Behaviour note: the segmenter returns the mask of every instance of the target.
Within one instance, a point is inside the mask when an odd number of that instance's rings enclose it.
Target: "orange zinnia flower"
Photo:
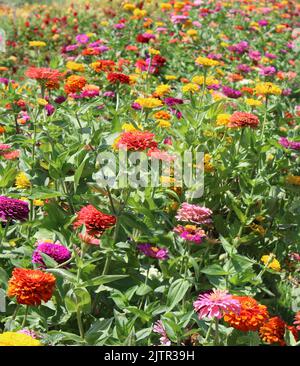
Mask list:
[[[103,71],[108,72],[113,72],[115,68],[115,62],[111,60],[99,60],[95,62],[91,64],[91,65],[95,72],[99,72]]]
[[[70,75],[72,76],[68,77],[64,88],[67,94],[74,93],[81,91],[84,86],[85,86],[87,82],[85,78],[81,76],[75,75]]]
[[[297,331],[294,327],[290,326],[289,326],[279,317],[272,317],[259,329],[259,333],[262,340],[267,343],[272,344],[278,344],[281,346],[285,346],[286,344],[284,340],[284,337],[286,328],[290,330],[293,334],[296,341],[297,339]]]
[[[259,121],[258,117],[250,113],[244,112],[238,112],[236,111],[230,116],[229,121],[228,127],[232,128],[236,128],[247,127],[255,128],[259,125]]]
[[[12,276],[9,282],[8,289],[8,293],[7,293],[9,297],[16,297],[17,302],[20,304],[35,306],[41,304],[41,301],[48,302],[51,298],[54,290],[56,279],[52,274],[37,270],[24,269],[20,268],[14,268]]]
[[[266,306],[260,304],[254,299],[250,297],[244,296],[232,296],[236,299],[241,303],[241,310],[239,314],[231,312],[224,316],[224,321],[228,323],[232,327],[242,331],[256,331],[268,320],[269,316]]]

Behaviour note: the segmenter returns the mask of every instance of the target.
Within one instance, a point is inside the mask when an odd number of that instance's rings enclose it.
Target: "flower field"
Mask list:
[[[296,1],[165,0],[115,1],[34,2],[0,5],[0,269],[0,346],[59,346],[63,345],[106,346],[300,346],[300,46],[300,4]]]

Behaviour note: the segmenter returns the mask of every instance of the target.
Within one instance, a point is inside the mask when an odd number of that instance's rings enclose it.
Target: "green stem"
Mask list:
[[[24,327],[26,323],[29,309],[29,307],[30,306],[26,305],[25,313],[22,324],[21,326]]]
[[[8,323],[8,327],[7,327],[10,332],[13,328],[13,324],[15,320],[17,315],[20,308],[20,304],[17,304],[16,308],[12,316],[12,317]]]
[[[81,338],[84,339],[84,330],[82,320],[80,308],[78,308],[76,314],[78,327]]]
[[[3,238],[6,242],[6,238],[8,230],[10,224],[10,220],[8,220],[5,225],[4,232],[0,239],[0,252],[2,248]]]
[[[211,321],[207,332],[204,340],[204,344],[207,343],[208,340],[210,336],[212,330],[213,324],[213,322]]]
[[[214,344],[215,346],[219,345],[219,319],[217,318],[215,318],[215,335]]]
[[[266,94],[265,109],[265,110],[263,122],[262,126],[261,139],[262,140],[264,135],[264,131],[267,119],[267,115],[268,103],[268,97]]]

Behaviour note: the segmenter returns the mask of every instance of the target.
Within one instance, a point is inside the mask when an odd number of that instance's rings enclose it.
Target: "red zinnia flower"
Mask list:
[[[250,113],[244,112],[235,112],[231,115],[228,126],[231,128],[235,128],[246,127],[256,128],[258,126],[259,122],[259,121],[258,117]]]
[[[115,216],[109,215],[102,212],[98,210],[92,205],[87,205],[80,210],[77,214],[77,218],[73,225],[74,229],[81,227],[83,224],[86,228],[88,235],[101,235],[107,229],[115,225],[116,221]]]
[[[118,139],[115,144],[116,148],[121,148],[122,146],[126,146],[127,151],[142,151],[146,149],[151,148],[152,149],[157,147],[157,142],[153,140],[155,135],[154,134],[147,131],[143,132],[139,131],[134,131],[130,132],[123,132]]]
[[[12,275],[11,279],[9,280],[8,291],[8,297],[16,297],[17,302],[20,304],[35,306],[41,304],[41,301],[48,302],[51,298],[53,293],[56,280],[52,274],[37,270],[24,269],[20,268],[15,268]]]
[[[57,84],[62,76],[62,74],[57,70],[49,68],[43,68],[31,67],[29,68],[28,68],[25,74],[28,77],[36,80],[42,83],[46,83],[48,82],[52,84]]]
[[[129,76],[126,75],[121,73],[114,73],[112,72],[107,75],[107,79],[110,83],[114,84],[118,83],[123,84],[128,84],[130,83],[130,79]]]
[[[254,299],[250,297],[244,296],[232,296],[236,299],[241,303],[241,309],[239,315],[233,312],[227,313],[224,317],[224,321],[228,323],[232,327],[242,331],[256,331],[268,320],[269,316],[266,306],[260,304]]]

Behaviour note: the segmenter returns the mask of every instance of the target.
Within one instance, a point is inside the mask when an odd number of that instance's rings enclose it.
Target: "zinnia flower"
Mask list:
[[[224,94],[225,95],[230,98],[236,99],[241,97],[242,95],[242,93],[238,90],[233,89],[227,86],[223,86],[222,90]]]
[[[11,198],[4,196],[0,196],[0,221],[9,222],[7,221],[16,220],[24,221],[29,218],[28,217],[29,211],[28,203],[21,200]]]
[[[57,70],[49,68],[45,68],[29,67],[25,73],[26,76],[32,79],[36,80],[42,84],[47,87],[48,82],[51,89],[53,87],[56,88],[59,81],[62,76],[62,74]]]
[[[12,276],[8,284],[8,293],[7,293],[9,297],[16,297],[17,302],[21,304],[33,306],[40,305],[42,301],[46,302],[50,300],[52,296],[54,290],[56,279],[52,274],[37,270],[24,269],[20,268],[14,268]]]
[[[270,82],[260,82],[262,83],[258,83],[255,88],[255,92],[256,94],[265,95],[280,95],[282,91],[278,86]]]
[[[281,346],[285,346],[286,344],[284,338],[286,329],[289,329],[295,337],[295,341],[297,338],[297,332],[295,328],[293,327],[288,326],[280,317],[276,316],[269,319],[259,330],[259,334],[262,340],[267,343],[270,344],[277,344]]]
[[[214,318],[221,319],[226,313],[230,312],[234,314],[239,314],[241,306],[240,302],[234,298],[231,294],[230,294],[225,290],[213,289],[209,292],[204,294],[199,295],[198,299],[193,303],[194,309],[198,314],[199,319],[208,318]]]
[[[40,346],[42,345],[39,340],[35,339],[31,336],[27,334],[23,334],[18,332],[5,332],[1,334],[0,335],[0,346]]]
[[[208,208],[195,205],[186,202],[181,205],[181,207],[177,212],[176,219],[180,221],[192,222],[198,224],[207,224],[211,223],[211,219],[212,211]]]
[[[163,105],[162,101],[156,98],[153,98],[150,97],[146,98],[140,98],[136,99],[134,103],[138,103],[142,108],[151,109],[159,107]]]
[[[293,324],[295,325],[297,330],[300,331],[300,311],[298,311],[295,316],[295,320]]]
[[[165,329],[161,320],[159,320],[154,324],[153,328],[153,332],[157,333],[161,335],[160,341],[161,345],[168,346],[172,345],[171,344],[171,342],[168,337]]]
[[[185,226],[179,225],[173,229],[174,232],[178,234],[183,239],[187,241],[192,242],[196,244],[200,244],[206,236],[206,235],[205,231],[198,227],[194,225],[187,225]]]
[[[241,309],[239,314],[232,312],[227,313],[224,317],[224,321],[228,323],[232,327],[242,331],[256,331],[268,320],[269,316],[266,306],[260,304],[253,298],[246,296],[233,296],[233,298],[239,301],[241,305]]]
[[[255,128],[259,125],[259,121],[258,117],[250,113],[244,112],[234,112],[230,117],[228,127],[232,128],[236,128],[247,127]]]
[[[65,91],[67,94],[74,93],[81,91],[86,84],[87,82],[85,78],[81,76],[77,75],[70,75],[72,76],[68,77],[66,83],[64,87]]]
[[[300,150],[300,141],[298,142],[291,141],[284,137],[281,137],[278,142],[283,146],[283,147],[288,148],[295,150]]]
[[[195,62],[197,64],[205,67],[209,67],[218,66],[220,63],[218,61],[210,59],[211,58],[201,57],[201,56],[197,58]]]
[[[119,137],[115,143],[114,146],[119,149],[120,148],[124,147],[125,148],[129,151],[141,151],[152,148],[156,148],[158,144],[157,143],[154,139],[154,134],[147,131],[141,132],[143,131],[133,131],[129,132],[123,132]]]
[[[102,235],[105,230],[115,225],[116,221],[115,216],[109,215],[102,212],[98,210],[92,205],[87,205],[80,210],[77,214],[77,218],[73,225],[75,229],[80,227],[83,225],[85,226],[88,234],[91,235]]]
[[[275,271],[280,271],[281,269],[281,267],[279,261],[276,259],[274,254],[269,254],[271,255],[264,255],[261,257],[261,261],[269,268],[273,269]]]
[[[30,187],[31,185],[30,181],[27,176],[24,172],[20,172],[16,177],[15,184],[16,188],[19,189],[25,189]]]
[[[54,259],[56,262],[60,264],[65,262],[71,258],[71,252],[69,249],[62,245],[58,243],[47,242],[39,241],[37,247],[34,251],[32,257],[32,263],[40,264],[42,267],[46,267],[46,266],[42,257],[41,253],[43,253]]]
[[[125,75],[126,74],[110,72],[107,76],[107,80],[112,84],[120,83],[121,84],[130,84],[130,80],[129,76]]]
[[[35,339],[37,339],[37,333],[36,335],[35,331],[25,328],[20,330],[16,333],[25,334]]]
[[[155,247],[148,243],[141,243],[143,244],[139,244],[137,247],[141,253],[142,253],[149,257],[154,258],[161,260],[165,260],[169,258],[168,251],[168,249],[167,248],[163,248]]]

